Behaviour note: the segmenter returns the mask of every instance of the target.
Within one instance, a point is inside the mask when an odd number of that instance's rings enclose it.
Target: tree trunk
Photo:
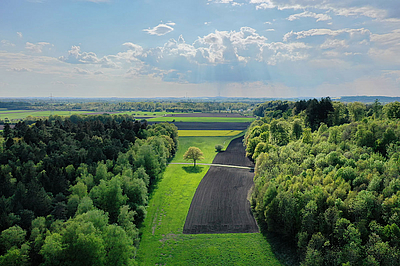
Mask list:
[[[196,160],[194,160],[194,167],[196,167]]]

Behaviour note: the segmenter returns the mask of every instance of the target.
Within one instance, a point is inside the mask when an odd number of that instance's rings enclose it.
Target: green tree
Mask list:
[[[189,147],[188,149],[183,156],[184,160],[193,160],[194,164],[195,167],[196,165],[196,161],[204,159],[202,151],[199,148],[195,147]]]

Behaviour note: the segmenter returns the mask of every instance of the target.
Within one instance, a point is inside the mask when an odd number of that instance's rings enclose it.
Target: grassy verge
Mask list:
[[[137,255],[138,265],[281,265],[275,257],[269,244],[261,234],[213,234],[183,235],[182,231],[191,201],[199,183],[208,170],[209,166],[200,166],[196,167],[179,165],[169,165],[166,170],[162,179],[155,190],[149,203],[148,213],[141,230],[142,238]],[[205,155],[204,163],[211,163],[216,153],[214,149],[215,144],[224,143],[226,147],[232,137],[181,137],[179,149],[173,162],[180,162],[183,154],[189,146],[199,147]]]
[[[154,122],[173,122],[171,121],[180,122],[228,122],[232,123],[251,122],[255,120],[255,118],[253,117],[155,117],[157,118],[153,118],[149,119],[149,121]]]

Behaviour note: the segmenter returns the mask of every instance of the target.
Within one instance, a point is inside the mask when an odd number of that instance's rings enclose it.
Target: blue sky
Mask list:
[[[45,97],[51,95],[61,97],[182,97],[224,96],[235,97],[311,97],[357,95],[375,95],[400,96],[400,1],[382,0],[235,0],[161,1],[157,0],[132,1],[114,0],[1,0],[0,5],[0,97]]]

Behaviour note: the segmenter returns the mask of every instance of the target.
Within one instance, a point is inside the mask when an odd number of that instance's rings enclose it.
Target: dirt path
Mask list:
[[[251,211],[248,199],[249,192],[254,183],[253,182],[254,173],[250,170],[255,165],[246,157],[241,137],[232,141],[225,152],[219,153],[215,158],[211,167],[200,183],[193,198],[182,233],[189,234],[216,233],[251,233],[260,232]]]

